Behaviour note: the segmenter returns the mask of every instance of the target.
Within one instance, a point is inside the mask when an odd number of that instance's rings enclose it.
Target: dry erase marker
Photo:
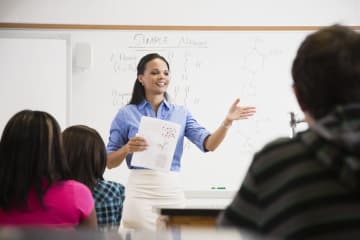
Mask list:
[[[225,187],[211,187],[212,190],[224,190],[227,188]]]

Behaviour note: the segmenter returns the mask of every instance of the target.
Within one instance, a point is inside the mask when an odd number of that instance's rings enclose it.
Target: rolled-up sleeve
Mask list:
[[[185,136],[202,151],[207,152],[205,148],[204,143],[205,139],[211,134],[208,130],[201,126],[194,118],[190,112],[187,113],[186,123]]]
[[[122,122],[124,118],[124,114],[122,110],[120,110],[117,114],[113,120],[111,125],[109,137],[107,147],[107,153],[112,152],[117,150],[127,143],[128,139],[125,138],[127,137],[126,130],[126,124],[123,124]]]

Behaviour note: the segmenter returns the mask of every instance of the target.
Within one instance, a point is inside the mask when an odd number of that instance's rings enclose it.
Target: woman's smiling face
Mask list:
[[[144,86],[146,96],[147,95],[157,95],[161,94],[163,95],[166,91],[170,80],[169,71],[167,64],[163,60],[159,58],[155,58],[147,63],[145,69],[144,73],[139,75],[138,79],[143,86]]]

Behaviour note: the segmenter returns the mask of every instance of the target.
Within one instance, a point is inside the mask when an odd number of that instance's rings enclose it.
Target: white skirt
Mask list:
[[[143,229],[155,231],[159,215],[155,208],[157,206],[165,206],[184,207],[185,201],[184,192],[181,186],[178,172],[163,172],[151,170],[135,169],[137,170],[131,170],[125,190],[125,200],[123,206],[121,227],[127,229]]]

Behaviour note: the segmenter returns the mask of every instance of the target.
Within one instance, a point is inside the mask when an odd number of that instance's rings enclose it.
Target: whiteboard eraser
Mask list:
[[[83,69],[87,69],[91,67],[92,61],[92,52],[91,45],[88,43],[76,43],[76,44],[73,51],[73,59],[74,67],[76,68]]]

